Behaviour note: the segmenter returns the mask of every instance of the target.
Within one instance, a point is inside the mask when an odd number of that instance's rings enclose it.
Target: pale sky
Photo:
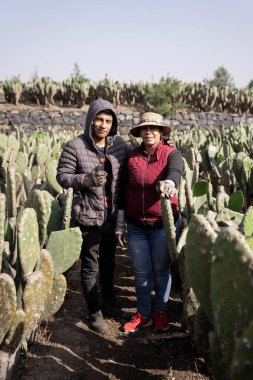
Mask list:
[[[75,61],[79,66],[83,75],[95,81],[105,78],[105,74],[115,81],[157,81],[162,77],[168,75],[184,82],[202,82],[204,78],[211,78],[215,70],[222,64],[233,77],[236,87],[245,87],[253,77],[253,0],[131,0],[40,0],[0,0],[0,33],[1,37],[0,52],[0,81],[19,74],[23,82],[28,82],[36,69],[40,77],[48,76],[57,81],[65,80],[73,71]]]

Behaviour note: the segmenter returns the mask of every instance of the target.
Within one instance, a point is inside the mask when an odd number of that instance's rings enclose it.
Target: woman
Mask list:
[[[161,136],[170,134],[171,130],[169,126],[165,124],[161,115],[151,112],[146,112],[141,115],[139,124],[129,132],[135,137],[141,137],[142,145],[132,151],[128,164],[128,174],[126,208],[126,214],[128,234],[128,248],[132,261],[132,265],[135,277],[135,283],[137,302],[137,312],[132,317],[131,321],[126,323],[123,328],[126,333],[136,331],[140,328],[149,326],[154,322],[155,331],[165,331],[169,328],[167,313],[167,304],[169,297],[171,285],[170,262],[167,243],[163,223],[161,210],[160,193],[166,194],[171,200],[175,221],[179,224],[178,201],[176,195],[176,188],[178,187],[183,167],[182,157],[179,151],[164,142]],[[151,299],[152,281],[154,280],[155,296],[154,307],[152,311]]]

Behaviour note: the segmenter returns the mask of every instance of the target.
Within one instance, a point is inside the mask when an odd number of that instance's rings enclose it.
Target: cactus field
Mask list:
[[[88,329],[85,317],[87,311],[82,298],[79,276],[79,257],[82,239],[80,229],[72,224],[70,205],[74,196],[72,189],[65,190],[60,187],[55,178],[58,160],[63,144],[75,134],[63,131],[57,133],[50,127],[47,132],[36,131],[30,136],[21,128],[13,127],[13,131],[8,135],[0,133],[0,316],[0,379],[25,379],[43,379],[47,377],[58,379],[129,379],[135,378],[184,379],[218,379],[232,380],[253,378],[253,351],[252,347],[253,305],[252,300],[253,280],[253,126],[241,124],[232,128],[223,128],[207,131],[195,126],[185,131],[172,131],[177,148],[183,153],[184,170],[178,190],[179,205],[181,217],[181,236],[176,242],[170,200],[162,197],[162,209],[173,270],[174,285],[168,307],[171,329],[161,336],[149,330],[127,338],[119,328],[135,309],[135,300],[130,261],[126,250],[119,249],[117,257],[117,285],[119,302],[124,315],[117,320],[109,320],[110,334],[106,339]]]

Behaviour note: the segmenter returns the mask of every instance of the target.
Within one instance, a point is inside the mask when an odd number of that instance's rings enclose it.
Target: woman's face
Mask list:
[[[162,134],[162,132],[159,127],[153,126],[143,126],[142,128],[141,126],[140,136],[142,139],[146,147],[151,148],[155,146],[160,142]]]

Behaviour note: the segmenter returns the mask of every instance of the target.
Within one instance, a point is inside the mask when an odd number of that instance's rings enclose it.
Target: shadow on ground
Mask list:
[[[139,331],[133,334],[126,334],[121,331],[121,326],[135,310],[136,304],[133,279],[130,260],[125,251],[119,250],[117,254],[117,263],[116,282],[118,303],[124,313],[122,318],[115,320],[107,319],[110,330],[109,334],[103,336],[90,330],[87,324],[87,309],[82,295],[80,281],[80,262],[78,261],[66,274],[68,289],[64,304],[58,313],[50,320],[41,324],[38,333],[38,342],[29,348],[28,356],[20,360],[13,373],[12,380],[85,379],[91,380],[110,379],[173,379],[177,380],[200,379],[208,379],[205,362],[199,358],[191,344],[189,336],[171,339],[171,333],[184,333],[181,323],[182,303],[180,296],[180,290],[173,288],[168,307],[171,327],[168,333],[162,334],[155,333],[151,327]]]

